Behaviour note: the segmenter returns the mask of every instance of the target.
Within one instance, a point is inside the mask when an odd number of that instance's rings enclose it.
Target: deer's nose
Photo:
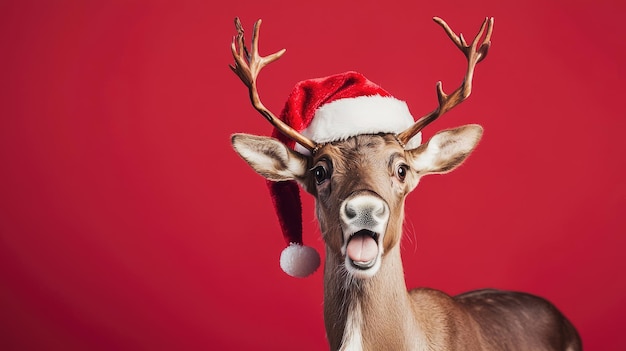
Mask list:
[[[356,217],[357,216],[357,212],[354,205],[348,202],[344,208],[344,213],[347,219],[352,219]]]
[[[341,212],[342,219],[349,224],[364,228],[373,227],[385,222],[388,218],[388,208],[385,202],[377,196],[368,194],[359,194],[352,196],[344,201],[342,205]]]

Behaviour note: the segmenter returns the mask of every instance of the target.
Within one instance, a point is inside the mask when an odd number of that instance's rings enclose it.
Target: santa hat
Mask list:
[[[347,72],[341,74],[298,82],[290,95],[279,117],[283,121],[306,137],[317,143],[324,143],[342,140],[361,134],[392,133],[400,133],[412,125],[414,121],[405,102],[396,99],[380,87],[356,72]],[[302,214],[299,190],[296,181],[283,181],[279,182],[267,181],[270,192],[287,246],[281,253],[280,264],[284,272],[295,277],[305,277],[311,274],[319,267],[320,261],[319,255],[315,249],[303,245],[302,236]],[[275,129],[272,135],[289,147],[303,154],[311,154],[308,150]],[[421,143],[421,135],[417,134],[405,148],[416,148]]]

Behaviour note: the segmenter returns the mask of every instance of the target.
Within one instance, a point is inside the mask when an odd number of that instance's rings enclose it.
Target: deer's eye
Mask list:
[[[320,165],[316,167],[312,170],[317,185],[321,184],[329,178],[329,172],[324,166]]]
[[[409,166],[405,164],[400,164],[399,166],[398,164],[396,171],[396,175],[400,181],[404,181],[407,175],[409,168]]]

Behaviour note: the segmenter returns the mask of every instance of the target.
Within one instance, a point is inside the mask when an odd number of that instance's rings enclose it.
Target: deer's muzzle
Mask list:
[[[372,276],[378,271],[383,250],[382,244],[389,217],[389,207],[386,202],[375,193],[368,191],[360,191],[352,194],[341,203],[340,214],[343,236],[342,253],[345,257],[346,270],[359,278],[367,278]]]

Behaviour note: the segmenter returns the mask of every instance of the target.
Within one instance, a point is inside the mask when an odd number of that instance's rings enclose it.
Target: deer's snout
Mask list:
[[[382,244],[390,214],[388,205],[379,195],[369,191],[361,191],[352,194],[342,202],[340,209],[340,215],[343,234],[343,244],[340,251],[345,257],[345,268],[353,277],[363,279],[371,278],[380,269],[383,250]]]
[[[359,230],[366,229],[381,234],[383,233],[389,218],[389,212],[388,205],[381,198],[374,194],[369,192],[357,192],[342,202],[340,212],[340,216],[344,226],[344,232],[351,234]]]

